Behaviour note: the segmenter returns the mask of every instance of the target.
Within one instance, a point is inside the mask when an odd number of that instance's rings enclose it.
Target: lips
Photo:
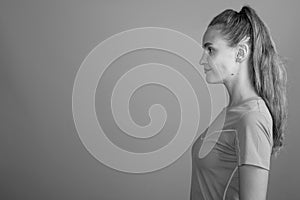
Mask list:
[[[212,69],[208,69],[204,68],[205,73],[211,70]]]

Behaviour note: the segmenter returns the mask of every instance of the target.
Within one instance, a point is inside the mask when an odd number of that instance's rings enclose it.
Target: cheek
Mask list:
[[[208,63],[214,74],[218,74],[220,75],[224,73],[225,70],[226,72],[226,67],[223,65],[225,64],[223,60],[218,57],[212,57],[211,59],[211,56],[208,60]]]
[[[208,56],[207,61],[208,64],[210,68],[214,69],[214,67],[215,69],[218,62],[218,59],[214,57]]]
[[[215,57],[216,58],[212,58],[208,59],[208,63],[209,65],[212,69],[211,74],[214,74],[215,77],[219,79],[225,79],[230,73],[231,75],[232,62],[230,58],[228,56],[227,58]]]

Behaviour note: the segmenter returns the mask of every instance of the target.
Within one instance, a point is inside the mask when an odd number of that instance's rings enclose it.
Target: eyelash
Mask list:
[[[210,47],[207,48],[210,55],[213,53],[213,49]]]

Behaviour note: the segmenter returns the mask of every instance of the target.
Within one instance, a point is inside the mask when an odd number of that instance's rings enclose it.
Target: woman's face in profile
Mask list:
[[[237,71],[234,69],[236,66],[236,52],[235,48],[229,47],[226,40],[222,36],[219,30],[212,27],[209,27],[203,36],[202,43],[204,50],[200,62],[200,64],[204,66],[206,77],[206,81],[209,83],[222,83],[227,80],[231,78],[231,73]]]

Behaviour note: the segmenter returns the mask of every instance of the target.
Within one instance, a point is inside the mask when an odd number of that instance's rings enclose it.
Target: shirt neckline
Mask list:
[[[227,110],[231,110],[229,109],[235,108],[249,101],[255,100],[259,100],[263,99],[259,96],[252,96],[254,97],[250,97],[233,106],[226,106],[225,109]]]

